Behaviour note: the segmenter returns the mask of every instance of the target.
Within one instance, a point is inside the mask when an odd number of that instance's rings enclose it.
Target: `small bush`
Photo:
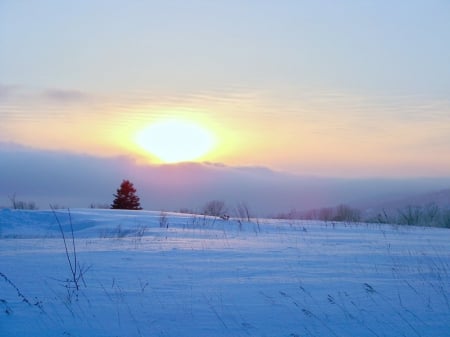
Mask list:
[[[89,206],[89,208],[94,209],[108,209],[111,207],[108,204],[104,203],[91,203]]]
[[[440,224],[443,226],[441,227],[450,228],[450,209],[448,209],[441,212],[441,217]]]
[[[169,221],[166,213],[162,211],[161,212],[159,218],[159,222],[160,228],[169,228]]]
[[[27,201],[17,200],[16,196],[15,194],[10,197],[9,198],[11,203],[11,207],[12,209],[23,210],[37,210],[38,208],[35,202],[31,201]]]
[[[333,220],[336,221],[342,221],[357,222],[361,221],[361,213],[359,209],[355,209],[343,204],[338,206],[337,206],[334,211],[334,215]]]
[[[204,205],[202,209],[202,213],[203,215],[216,216],[218,217],[226,213],[226,209],[225,202],[220,200],[213,200],[208,202]]]
[[[240,202],[236,205],[235,214],[236,212],[236,217],[241,221],[246,221],[250,222],[251,218],[252,218],[249,206],[248,205],[246,202]]]

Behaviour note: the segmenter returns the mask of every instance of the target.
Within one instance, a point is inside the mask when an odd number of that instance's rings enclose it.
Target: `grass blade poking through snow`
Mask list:
[[[68,264],[70,268],[71,274],[71,279],[67,279],[65,286],[68,289],[69,301],[75,293],[76,298],[78,298],[78,292],[80,288],[80,280],[84,281],[83,275],[87,269],[83,269],[79,264],[77,258],[77,254],[74,235],[73,225],[70,210],[68,209],[70,229],[71,230],[72,252],[72,257],[70,255],[66,237],[61,222],[56,214],[55,209],[51,204],[50,206],[52,211],[58,225],[64,244],[65,251]]]

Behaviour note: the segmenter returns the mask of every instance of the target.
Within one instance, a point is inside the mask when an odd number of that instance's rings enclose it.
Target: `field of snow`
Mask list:
[[[348,336],[437,337],[450,336],[450,229],[403,227],[387,225],[264,220],[240,223],[236,219],[224,220],[198,216],[155,212],[78,209],[56,211],[57,219],[51,211],[15,211],[6,209],[0,212],[0,336],[152,336],[195,337],[242,336],[305,337]],[[64,231],[67,253],[60,229]],[[71,222],[75,239],[71,235]]]

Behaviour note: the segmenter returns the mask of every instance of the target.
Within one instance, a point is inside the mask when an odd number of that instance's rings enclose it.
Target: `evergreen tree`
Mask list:
[[[111,207],[113,209],[141,210],[140,203],[140,198],[135,194],[136,190],[133,185],[129,180],[123,180],[121,184],[119,189],[117,189],[117,193],[113,195],[115,198]]]

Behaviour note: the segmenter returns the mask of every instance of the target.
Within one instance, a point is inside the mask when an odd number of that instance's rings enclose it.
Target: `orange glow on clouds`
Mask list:
[[[374,111],[369,109],[366,114],[347,114],[333,106],[320,109],[316,106],[301,106],[300,112],[290,113],[281,118],[278,111],[289,110],[289,105],[271,107],[271,102],[262,98],[215,101],[211,98],[202,97],[197,99],[174,104],[166,101],[130,103],[110,98],[101,104],[63,104],[50,107],[59,113],[47,114],[47,105],[31,104],[23,108],[23,115],[11,116],[0,124],[2,141],[12,141],[42,149],[63,150],[99,156],[129,156],[142,163],[176,163],[186,161],[205,161],[221,163],[231,166],[265,166],[277,170],[318,175],[346,176],[425,175],[447,175],[450,162],[448,154],[448,124],[438,119],[422,120],[387,119],[388,114],[378,118]]]

